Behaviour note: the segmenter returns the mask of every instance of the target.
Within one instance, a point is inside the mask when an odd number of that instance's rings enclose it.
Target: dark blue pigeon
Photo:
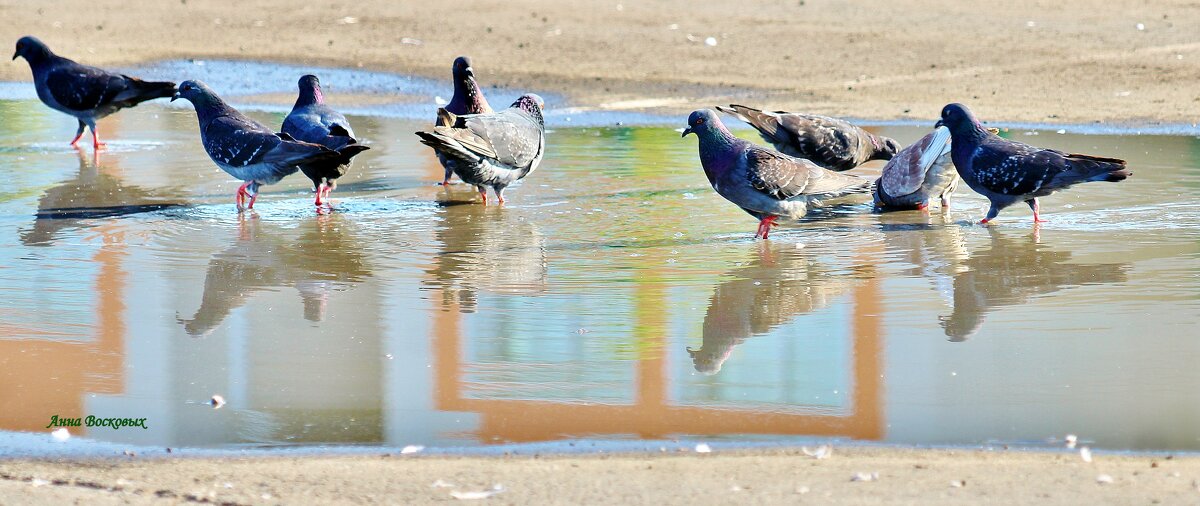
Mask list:
[[[75,147],[86,127],[92,131],[94,149],[104,146],[96,131],[96,121],[121,109],[134,106],[148,100],[171,97],[175,91],[175,84],[171,82],[148,82],[132,77],[81,64],[55,54],[36,37],[26,36],[18,40],[13,58],[24,57],[30,65],[37,94],[40,100],[51,108],[75,117],[78,122],[78,132],[70,144]]]
[[[322,166],[332,163],[348,164],[351,157],[368,148],[354,143],[335,150],[318,144],[299,141],[285,133],[275,133],[269,128],[245,116],[227,104],[204,84],[198,81],[183,81],[172,99],[183,98],[191,101],[197,113],[202,143],[208,155],[220,168],[244,183],[238,189],[236,200],[239,211],[252,208],[261,185],[272,184],[299,170],[314,170],[309,165]]]
[[[455,59],[452,69],[454,93],[450,102],[443,109],[455,116],[474,114],[487,114],[493,112],[474,77],[473,68],[470,58],[466,56],[461,56]],[[455,158],[445,156],[439,152],[438,157],[445,170],[444,179],[442,185],[448,185],[454,170]],[[451,126],[447,122],[451,116],[440,114],[440,110],[434,126]]]
[[[432,147],[438,154],[454,160],[454,172],[466,183],[476,186],[486,206],[486,187],[492,187],[500,204],[505,202],[503,192],[506,187],[525,177],[537,168],[544,153],[545,143],[545,130],[542,112],[544,101],[536,94],[525,94],[518,98],[508,109],[488,114],[456,116],[441,108],[439,112],[445,126],[435,126],[432,130],[416,132],[422,143]]]
[[[333,150],[340,150],[348,146],[359,144],[346,117],[325,104],[323,92],[317,77],[313,75],[304,75],[298,82],[299,96],[292,110],[282,123],[282,132],[298,140],[322,145]],[[321,199],[327,199],[330,192],[337,187],[336,181],[349,170],[351,159],[333,160],[327,163],[302,165],[301,170],[313,183],[316,194],[315,206],[329,205]]]
[[[824,168],[835,171],[844,171],[852,169],[870,160],[888,160],[901,149],[899,143],[895,140],[870,133],[844,120],[821,115],[793,113],[782,111],[769,112],[734,104],[727,107],[718,106],[717,110],[736,117],[757,129],[764,140],[772,145],[779,151],[790,156],[807,159]]]
[[[705,173],[712,187],[723,197],[737,205],[760,221],[756,237],[766,238],[778,219],[797,220],[803,217],[810,207],[820,205],[820,200],[869,191],[870,181],[862,178],[837,173],[823,168],[806,159],[789,156],[754,144],[733,136],[721,122],[713,110],[703,109],[692,112],[682,136],[694,133],[699,139],[699,156]]]
[[[953,103],[943,108],[938,126],[949,127],[952,137],[952,160],[959,174],[969,187],[989,199],[991,206],[981,224],[986,224],[995,218],[1002,209],[1019,202],[1026,202],[1033,211],[1035,223],[1041,222],[1038,199],[1081,182],[1098,181],[1120,182],[1131,175],[1124,160],[1063,152],[1040,148],[1002,138],[984,128],[965,105]]]

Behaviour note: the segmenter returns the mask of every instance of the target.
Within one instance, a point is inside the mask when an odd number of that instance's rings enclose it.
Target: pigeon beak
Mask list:
[[[13,57],[12,55],[12,60],[14,60],[18,58],[19,54],[18,52],[14,52]]]
[[[682,133],[681,137],[685,137],[689,134],[695,133],[694,132],[689,126],[687,129],[686,127]]]
[[[174,102],[176,100],[180,98],[180,94],[177,90],[173,95],[170,100],[170,102]]]
[[[937,128],[944,127],[945,125],[943,120],[939,120],[935,125],[934,127]]]

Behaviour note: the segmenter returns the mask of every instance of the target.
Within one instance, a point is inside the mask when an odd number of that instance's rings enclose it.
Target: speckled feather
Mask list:
[[[837,171],[850,170],[872,159],[889,159],[899,145],[889,138],[876,136],[844,120],[825,116],[783,112],[785,111],[768,112],[734,104],[727,107],[716,107],[720,111],[734,116],[756,128],[764,140],[784,154],[809,160],[826,169]]]

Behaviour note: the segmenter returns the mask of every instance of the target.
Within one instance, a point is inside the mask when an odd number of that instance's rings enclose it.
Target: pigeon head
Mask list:
[[[727,130],[714,111],[710,109],[700,109],[691,113],[688,119],[688,127],[683,130],[682,137],[695,133],[698,137],[704,138],[713,133],[723,132]]]
[[[470,58],[466,56],[459,56],[454,61],[452,69],[453,75],[456,81],[465,81],[474,77],[473,70]]]
[[[188,100],[195,106],[197,111],[207,111],[215,106],[219,108],[225,107],[223,102],[214,94],[210,88],[201,81],[192,80],[188,80],[179,84],[176,93],[172,96],[171,101],[181,98]]]
[[[706,352],[703,347],[699,349],[693,349],[689,347],[686,349],[693,362],[696,371],[706,375],[715,375],[720,371],[727,356],[723,356],[715,354],[710,351]]]
[[[31,36],[24,36],[17,41],[12,59],[14,60],[18,57],[23,57],[28,61],[32,62],[40,60],[52,54],[48,47],[41,41],[35,37]]]
[[[510,107],[521,109],[534,115],[539,118],[541,118],[544,107],[544,101],[539,95],[528,93],[519,97]]]
[[[964,105],[956,103],[952,103],[945,106],[941,113],[941,119],[934,127],[945,126],[950,129],[951,133],[957,136],[976,131],[985,131],[969,109]]]
[[[889,138],[885,138],[880,149],[878,151],[877,158],[880,159],[889,160],[903,148],[896,140]]]
[[[296,105],[299,106],[313,104],[323,104],[324,100],[320,82],[317,76],[309,74],[301,77],[298,82],[299,96]]]

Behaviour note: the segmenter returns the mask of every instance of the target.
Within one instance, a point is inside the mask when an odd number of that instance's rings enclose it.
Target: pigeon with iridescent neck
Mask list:
[[[13,58],[24,57],[31,67],[35,88],[39,99],[47,106],[76,118],[78,122],[78,130],[70,145],[75,146],[82,136],[86,127],[91,129],[94,148],[104,147],[96,130],[96,121],[121,109],[135,106],[142,102],[158,98],[170,98],[175,92],[175,84],[171,82],[148,82],[132,77],[81,64],[55,54],[36,37],[26,36],[18,40]]]
[[[957,171],[969,187],[989,199],[991,206],[981,224],[987,224],[997,216],[1000,210],[1019,202],[1026,202],[1032,210],[1035,224],[1041,222],[1038,199],[1078,183],[1094,181],[1120,182],[1131,175],[1124,160],[1063,152],[1040,148],[1002,138],[984,128],[965,105],[953,103],[944,107],[937,126],[947,126],[952,136],[952,158]]]
[[[292,110],[282,123],[282,132],[298,140],[322,145],[333,150],[339,150],[347,146],[359,144],[346,117],[325,104],[324,95],[318,78],[313,75],[304,75],[298,82],[299,96]],[[351,164],[351,158],[332,160],[326,163],[314,163],[301,166],[301,170],[313,183],[316,194],[315,204],[318,208],[330,204],[327,200],[329,193],[338,187],[336,181],[347,172]]]
[[[466,56],[461,56],[455,59],[452,69],[454,92],[452,99],[444,108],[447,112],[457,116],[473,114],[487,114],[493,112],[474,77],[474,72],[470,58]],[[445,170],[444,179],[442,185],[448,185],[454,171],[453,166],[457,163],[455,158],[445,156],[439,152],[438,157]],[[449,116],[439,113],[434,126],[451,126],[445,123]]]
[[[705,173],[711,185],[720,195],[761,221],[755,237],[766,239],[772,226],[781,218],[792,221],[802,218],[811,206],[818,206],[822,200],[869,191],[870,180],[826,170],[806,159],[789,156],[754,144],[733,136],[721,122],[713,110],[703,109],[692,112],[682,136],[695,133],[699,140],[699,156]]]
[[[312,165],[324,165],[330,163],[349,163],[349,159],[367,147],[352,143],[336,150],[317,144],[299,141],[285,133],[276,133],[269,128],[247,117],[226,103],[201,81],[183,81],[172,99],[184,98],[191,102],[196,110],[203,147],[215,164],[227,173],[244,182],[238,189],[236,199],[238,210],[252,209],[261,185],[274,184],[286,176]]]
[[[895,140],[873,134],[844,120],[821,115],[793,113],[782,111],[769,112],[734,104],[727,107],[718,106],[717,110],[736,117],[757,129],[763,139],[784,154],[809,160],[824,168],[835,171],[844,171],[852,169],[870,160],[889,160],[901,147]]]
[[[438,154],[454,160],[454,172],[466,183],[477,187],[484,205],[487,205],[486,188],[492,187],[500,204],[505,202],[503,191],[506,187],[522,179],[535,170],[543,157],[545,145],[545,128],[542,113],[544,102],[537,94],[524,94],[507,109],[493,113],[457,116],[439,108],[439,115],[445,115],[443,126],[435,126],[430,130],[416,132],[422,143],[434,149]]]

